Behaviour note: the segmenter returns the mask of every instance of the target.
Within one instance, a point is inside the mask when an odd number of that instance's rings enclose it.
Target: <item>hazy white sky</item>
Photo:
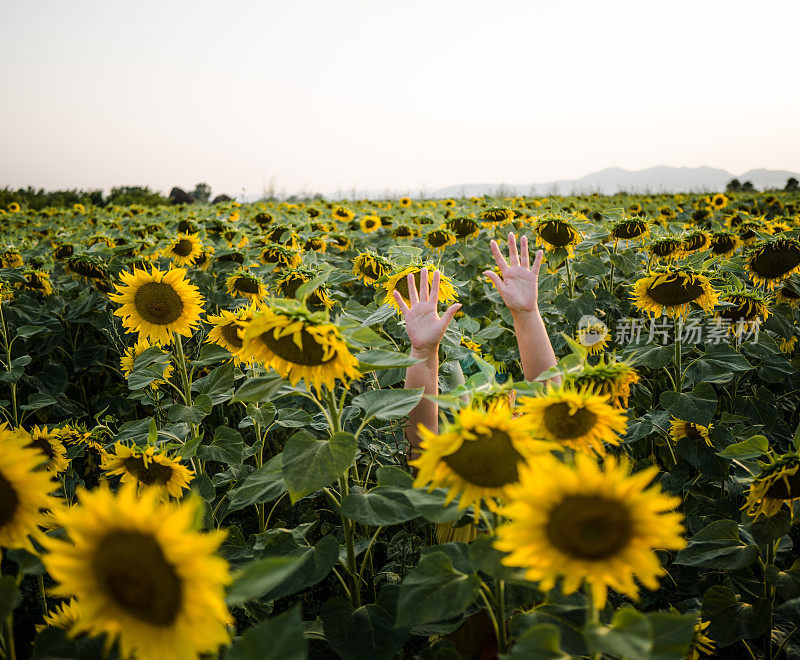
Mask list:
[[[161,190],[207,181],[216,192],[257,194],[273,175],[279,189],[331,192],[341,188],[433,188],[460,183],[526,183],[576,177],[609,166],[637,169],[657,165],[724,167],[737,174],[754,167],[800,171],[800,59],[797,52],[798,0],[540,1],[465,0],[335,1],[0,0],[0,186],[93,187],[142,184]]]

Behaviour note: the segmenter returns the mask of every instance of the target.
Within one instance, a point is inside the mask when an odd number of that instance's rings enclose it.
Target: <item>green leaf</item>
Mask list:
[[[319,582],[329,574],[331,569],[338,560],[338,543],[332,535],[324,536],[315,546],[297,548],[282,556],[267,557],[248,564],[244,569],[234,576],[234,580],[227,592],[226,601],[228,605],[240,605],[253,599],[273,600],[296,593]]]
[[[413,477],[405,471],[395,466],[384,466],[377,469],[375,473],[379,486],[393,486],[403,488],[412,488]]]
[[[300,605],[296,605],[291,609],[275,617],[262,622],[245,630],[241,637],[235,640],[231,646],[225,653],[225,660],[305,660],[307,653]]]
[[[283,476],[282,465],[283,455],[278,453],[259,469],[249,475],[238,485],[226,494],[230,502],[228,512],[239,510],[251,505],[272,501],[287,491]]]
[[[418,565],[406,578],[402,584],[399,598],[397,623],[402,626],[415,626],[447,620],[460,614],[475,601],[480,591],[481,580],[475,573],[466,574],[455,569],[449,556],[441,551],[435,551],[423,557]]]
[[[191,387],[192,391],[207,395],[211,398],[214,405],[226,402],[231,399],[233,394],[234,376],[234,364],[229,362],[214,369],[211,373],[204,377],[193,382]]]
[[[444,489],[438,489],[431,492],[420,488],[405,490],[405,495],[409,503],[424,517],[431,522],[439,523],[452,521],[460,517],[462,512],[458,508],[458,504],[455,500],[445,506],[445,501],[448,495],[448,491]]]
[[[197,449],[197,456],[204,460],[212,460],[222,462],[229,465],[238,465],[242,463],[242,458],[244,442],[241,434],[237,431],[228,427],[221,426],[216,428],[211,445],[200,445]]]
[[[662,392],[659,401],[661,406],[678,419],[704,426],[708,426],[712,420],[717,407],[717,398],[712,386],[705,383],[700,383],[694,389],[692,393],[679,393],[671,391]]]
[[[176,423],[183,422],[191,424],[198,424],[207,416],[212,412],[212,399],[207,394],[201,394],[195,398],[192,406],[188,407],[182,404],[174,404],[167,409],[167,414],[168,420],[172,423]]]
[[[236,392],[233,402],[263,402],[270,401],[284,384],[284,380],[276,373],[267,374],[269,375],[250,378],[246,379]]]
[[[499,656],[501,660],[568,660],[573,657],[562,650],[560,646],[560,640],[561,636],[559,628],[555,624],[543,623],[529,628],[517,639],[512,648],[510,654]]]
[[[585,635],[590,651],[608,654],[615,657],[624,657],[630,660],[648,660],[649,653],[653,646],[653,635],[650,623],[645,615],[630,606],[624,606],[615,612],[609,627],[598,623],[591,623],[586,626]]]
[[[717,454],[722,457],[739,460],[745,460],[759,457],[765,454],[769,451],[769,443],[767,438],[762,435],[755,435],[743,441],[731,444],[722,451]]]
[[[354,610],[350,603],[340,598],[332,598],[325,603],[320,612],[327,641],[343,660],[390,660],[399,653],[410,633],[409,628],[396,628],[391,616],[382,608],[375,604],[366,605]]]
[[[364,419],[368,420],[374,418],[382,420],[390,420],[405,417],[410,411],[414,409],[421,399],[425,388],[403,389],[373,390],[360,394],[353,399],[353,404],[365,410]]]
[[[17,336],[27,339],[47,330],[44,326],[22,325],[17,330]]]
[[[532,586],[525,578],[525,570],[521,568],[511,567],[502,564],[502,559],[509,554],[496,549],[493,544],[493,537],[486,535],[479,535],[469,546],[468,555],[478,570],[494,578],[503,580],[508,583],[515,582]]]
[[[210,365],[229,360],[231,359],[231,353],[226,349],[214,343],[206,343],[201,347],[198,358],[191,360],[191,365],[196,368]]]
[[[27,404],[20,406],[20,410],[38,410],[53,405],[57,403],[56,399],[49,395],[40,393],[34,393],[29,396]]]
[[[704,593],[702,604],[702,618],[711,622],[707,631],[708,636],[717,643],[718,648],[728,646],[742,639],[751,639],[763,636],[769,629],[769,605],[764,599],[760,599],[753,605],[745,603],[739,601],[735,592],[726,586],[714,585]]]
[[[689,566],[704,566],[727,570],[739,569],[750,565],[758,556],[759,551],[757,545],[746,545],[739,536],[737,523],[732,520],[718,520],[707,526],[690,539],[686,548],[679,552],[674,562],[675,564]]]
[[[284,448],[282,465],[283,475],[293,503],[305,496],[328,485],[341,476],[354,460],[357,449],[357,439],[350,433],[340,432],[324,440],[319,440],[302,431],[289,438]]]
[[[374,527],[398,524],[417,518],[421,515],[408,501],[404,491],[392,487],[378,487],[368,492],[358,493],[349,493],[342,502],[342,513],[350,519],[361,524]]]
[[[275,423],[280,426],[291,428],[301,428],[310,426],[313,420],[310,414],[305,410],[292,408],[281,408],[278,412],[278,418]]]
[[[155,418],[151,417],[149,422],[148,433],[148,445],[153,446],[157,445],[158,441],[158,427]]]
[[[653,647],[648,660],[670,660],[683,659],[690,644],[694,637],[694,627],[698,620],[698,615],[694,613],[681,614],[669,612],[655,612],[647,614],[647,618],[653,631]]]
[[[19,593],[14,579],[10,576],[2,576],[0,579],[0,621],[6,621],[7,617],[15,608],[17,604]]]
[[[424,362],[424,360],[413,358],[408,355],[402,353],[377,349],[361,352],[356,356],[359,361],[359,370],[365,373],[370,371],[374,371],[400,367],[403,368]]]

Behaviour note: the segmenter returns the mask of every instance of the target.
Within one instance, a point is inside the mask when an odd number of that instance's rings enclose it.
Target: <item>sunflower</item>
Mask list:
[[[264,298],[266,294],[266,287],[260,279],[244,270],[237,270],[228,277],[226,281],[226,287],[231,296],[236,297],[243,297],[252,302],[261,302]]]
[[[261,263],[268,266],[274,266],[274,271],[278,271],[284,268],[294,268],[299,267],[302,263],[302,251],[286,247],[277,243],[268,242],[262,249],[259,256]]]
[[[108,265],[100,258],[96,256],[87,254],[72,255],[65,261],[65,269],[72,278],[78,281],[97,284],[102,288],[107,288],[110,280],[110,274]]]
[[[199,237],[195,234],[184,233],[175,237],[163,251],[163,255],[171,260],[179,266],[188,266],[193,265],[198,256],[203,252],[203,247]]]
[[[710,203],[711,207],[716,210],[720,210],[726,207],[728,203],[728,198],[724,194],[718,193],[711,198]]]
[[[295,298],[299,287],[312,280],[319,274],[311,269],[301,268],[296,268],[288,271],[280,278],[276,281],[275,286],[277,293],[286,298]],[[329,289],[324,285],[320,285],[310,292],[307,297],[306,303],[312,311],[318,311],[322,309],[330,310],[336,302],[329,295]]]
[[[323,384],[333,391],[336,378],[340,378],[349,387],[348,381],[360,375],[357,367],[358,361],[350,352],[337,327],[329,322],[324,312],[309,312],[299,301],[272,301],[271,306],[258,310],[246,324],[240,335],[243,341],[242,352],[276,371],[294,386],[302,378],[309,385],[320,389]]]
[[[0,427],[0,548],[25,548],[33,550],[27,537],[38,536],[40,526],[45,524],[48,510],[54,510],[60,502],[51,495],[54,485],[48,472],[38,469],[46,458],[40,450],[30,447],[30,437],[25,431],[12,429],[3,423]]]
[[[269,241],[280,244],[291,249],[298,249],[300,245],[300,237],[294,230],[294,228],[288,225],[278,225],[265,231],[264,238]]]
[[[194,263],[194,267],[198,269],[207,269],[210,263],[210,259],[214,252],[214,248],[209,246],[203,248],[203,250],[197,257]]]
[[[195,325],[199,323],[204,301],[196,286],[190,283],[186,277],[186,270],[181,268],[171,269],[165,272],[153,267],[150,273],[144,270],[134,269],[133,273],[121,272],[121,278],[124,284],[116,286],[118,293],[109,295],[111,300],[123,306],[113,313],[122,318],[122,325],[130,332],[138,332],[140,338],[146,339],[151,343],[171,344],[174,333],[185,336],[191,336]]]
[[[331,234],[330,237],[333,245],[341,252],[348,250],[351,246],[351,242],[349,237],[345,234],[339,233]]]
[[[779,343],[779,347],[781,351],[787,354],[791,354],[795,350],[798,340],[798,336],[796,335],[791,336],[789,339],[781,337]]]
[[[26,269],[23,273],[24,281],[19,286],[25,289],[41,293],[45,297],[49,296],[53,294],[53,289],[49,275],[46,271],[35,269]]]
[[[112,452],[105,455],[101,468],[107,477],[120,476],[122,483],[137,483],[140,496],[145,490],[155,490],[159,495],[159,499],[165,500],[170,497],[179,498],[188,487],[194,473],[164,452],[157,453],[154,447],[150,446],[144,449],[131,448],[117,442]]]
[[[742,508],[747,510],[748,515],[755,517],[760,515],[773,516],[780,510],[784,503],[789,504],[790,514],[793,513],[793,502],[800,498],[800,455],[796,453],[787,453],[777,458],[770,464],[764,467],[760,473],[751,484],[745,504]]]
[[[332,217],[338,221],[344,221],[346,222],[351,220],[355,217],[355,213],[353,211],[342,206],[336,206],[332,212]]]
[[[134,368],[136,358],[153,346],[146,338],[139,338],[134,346],[127,347],[124,354],[120,359],[120,367],[123,375],[126,379]],[[163,383],[171,378],[173,371],[172,363],[167,363],[163,365],[162,374],[162,380],[151,383],[152,389],[157,389],[159,383]]]
[[[327,249],[327,243],[323,237],[316,236],[312,236],[305,241],[304,250],[308,251],[312,251],[320,253],[325,253]]]
[[[664,238],[652,242],[646,249],[652,258],[669,261],[677,258],[682,255],[683,245],[680,239],[674,238]]]
[[[536,224],[533,229],[536,234],[536,244],[545,246],[549,250],[553,250],[559,248],[566,248],[570,256],[573,254],[573,246],[579,242],[581,235],[570,223],[563,219],[555,217],[545,217]]]
[[[694,627],[693,633],[693,637],[688,650],[685,656],[685,660],[700,660],[701,654],[709,656],[714,655],[716,644],[711,638],[707,636],[706,631],[710,624],[710,621],[706,621],[698,620]]]
[[[398,204],[402,207],[406,208],[411,206],[412,202],[411,198],[406,197],[402,197],[398,199]]]
[[[643,239],[649,231],[648,225],[644,220],[638,219],[622,219],[613,225],[611,231],[611,236],[616,240],[627,240]]]
[[[710,249],[712,254],[720,256],[728,256],[732,254],[741,246],[742,242],[739,236],[732,232],[722,231],[712,233]]]
[[[480,231],[480,224],[473,218],[461,216],[448,219],[445,223],[445,227],[453,233],[459,239],[471,238],[478,235]]]
[[[77,622],[80,616],[78,604],[76,598],[72,598],[61,603],[50,609],[44,617],[44,624],[36,624],[35,628],[37,633],[48,627],[53,627],[62,629],[69,634]]]
[[[72,256],[74,252],[74,246],[69,243],[62,242],[53,244],[53,255],[54,259],[58,260],[62,260]]]
[[[429,490],[441,487],[448,488],[446,504],[460,495],[459,509],[475,505],[475,518],[478,519],[482,500],[493,510],[496,498],[504,498],[508,487],[517,482],[520,467],[535,456],[552,448],[550,444],[531,437],[529,421],[523,417],[514,417],[510,406],[498,406],[488,408],[478,407],[461,408],[452,422],[447,423],[437,435],[421,424],[417,427],[421,438],[420,457],[409,463],[419,469],[414,487],[429,486]]]
[[[698,230],[690,233],[683,238],[682,243],[682,250],[684,254],[699,252],[706,250],[711,246],[711,239],[709,235],[702,231]]]
[[[672,207],[664,206],[659,209],[659,213],[661,220],[668,221],[675,218],[676,214]]]
[[[716,315],[718,318],[730,321],[735,334],[739,334],[746,329],[751,329],[755,324],[756,328],[760,322],[766,319],[770,314],[765,297],[756,291],[737,290],[731,293],[722,294],[719,301],[732,305],[719,310]]]
[[[617,408],[627,408],[629,399],[631,386],[639,381],[639,376],[635,369],[623,361],[610,360],[606,361],[606,355],[601,355],[600,359],[596,365],[584,364],[582,371],[568,374],[565,380],[565,384],[571,384],[577,389],[586,390],[598,395],[606,397],[609,404]]]
[[[69,461],[66,454],[66,449],[62,441],[58,432],[54,430],[49,431],[46,427],[34,426],[29,432],[29,440],[25,447],[37,449],[46,456],[46,462],[43,466],[49,471],[58,474],[67,470],[69,466]]]
[[[89,247],[93,247],[97,245],[102,245],[110,249],[115,247],[114,241],[110,237],[100,234],[98,234],[93,236],[88,239],[87,244]]]
[[[353,273],[366,284],[372,284],[392,271],[394,264],[387,258],[369,251],[362,251],[353,260]]]
[[[498,227],[507,222],[513,220],[514,215],[512,210],[502,207],[493,207],[486,209],[478,215],[483,225],[483,226],[489,228]]]
[[[637,215],[641,213],[642,211],[642,207],[640,203],[636,202],[631,204],[627,207],[627,211],[633,215]]]
[[[743,223],[739,228],[739,237],[744,245],[750,245],[758,240],[759,237],[758,232],[763,230],[762,226],[758,223],[753,221]]]
[[[718,302],[718,295],[705,275],[674,266],[649,273],[635,282],[632,303],[641,310],[659,318],[662,314],[676,318],[687,314],[693,302],[709,313]]]
[[[690,440],[699,442],[702,441],[710,447],[714,447],[709,437],[709,427],[678,419],[673,417],[670,421],[670,437],[676,442],[682,439],[686,438]]]
[[[396,227],[392,232],[392,237],[396,239],[409,239],[415,237],[419,233],[417,229],[405,224],[401,224]]]
[[[684,547],[682,515],[673,510],[681,504],[680,498],[665,494],[658,485],[648,486],[659,472],[655,466],[631,475],[628,460],[605,457],[602,470],[594,457],[577,453],[574,466],[562,463],[551,455],[543,455],[520,470],[520,484],[509,488],[509,503],[500,512],[511,521],[499,527],[494,545],[499,550],[510,553],[501,560],[504,565],[524,568],[528,579],[540,582],[539,588],[544,591],[552,589],[559,578],[563,578],[562,589],[565,594],[573,593],[584,581],[589,588],[596,608],[604,607],[609,587],[634,599],[638,598],[637,580],[648,589],[658,589],[658,577],[665,573],[655,550],[676,550]]]
[[[576,339],[583,347],[587,349],[589,355],[594,355],[603,352],[611,339],[611,335],[608,331],[607,327],[602,321],[594,324],[579,328],[576,334]]]
[[[455,244],[456,240],[456,236],[445,227],[440,227],[427,233],[425,237],[425,245],[432,249],[442,251],[449,245]]]
[[[206,338],[206,342],[213,343],[226,349],[231,353],[235,364],[249,363],[247,356],[242,353],[243,342],[240,336],[241,329],[252,316],[255,308],[251,306],[241,308],[235,311],[220,310],[220,314],[207,316],[206,321],[213,326]]]
[[[604,443],[619,445],[618,434],[626,432],[627,418],[624,412],[611,406],[603,395],[595,394],[587,389],[582,390],[569,386],[554,387],[550,386],[544,396],[522,397],[519,402],[521,410],[528,418],[533,434],[543,439],[574,450],[587,452],[591,450],[602,456],[606,453]]]
[[[72,633],[108,634],[111,642],[118,640],[121,657],[135,657],[141,660],[181,660],[215,652],[230,641],[226,626],[232,621],[224,602],[224,590],[230,579],[227,562],[216,553],[226,534],[220,531],[198,534],[196,522],[202,519],[200,502],[193,497],[180,505],[158,501],[158,493],[151,490],[140,499],[135,485],[129,483],[115,495],[106,486],[79,493],[79,505],[63,510],[56,517],[69,539],[48,537],[44,542],[50,552],[42,557],[47,570],[59,584],[53,591],[56,595],[75,596],[80,604],[80,615]]]
[[[380,229],[382,225],[381,218],[377,215],[366,215],[361,218],[359,225],[363,233],[372,233]]]
[[[13,202],[9,204],[7,208],[9,213],[18,213],[21,209],[20,205],[15,202]]]
[[[800,242],[794,239],[781,237],[760,244],[754,250],[747,265],[751,277],[756,284],[765,284],[768,289],[772,289],[778,283],[793,273],[800,272]]]
[[[420,273],[423,267],[428,271],[430,283],[435,269],[434,265],[426,264],[424,265],[409,265],[402,268],[389,275],[383,284],[386,294],[382,304],[390,304],[399,312],[399,307],[393,296],[394,290],[398,291],[406,304],[411,304],[408,297],[409,293],[407,277],[413,275],[415,286],[418,290],[420,282]],[[438,303],[449,304],[456,301],[457,297],[450,278],[441,273]]]

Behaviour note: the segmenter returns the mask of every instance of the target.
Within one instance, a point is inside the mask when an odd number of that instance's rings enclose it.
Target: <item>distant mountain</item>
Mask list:
[[[790,177],[800,178],[799,174],[788,171],[756,169],[737,176],[725,170],[703,166],[698,168],[658,166],[643,170],[633,171],[617,168],[609,168],[579,178],[524,185],[493,184],[471,184],[442,188],[431,193],[431,197],[445,197],[493,195],[502,190],[507,195],[588,194],[592,193],[611,194],[618,192],[641,193],[711,192],[722,191],[731,179],[737,178],[742,182],[750,180],[757,189],[782,188]]]

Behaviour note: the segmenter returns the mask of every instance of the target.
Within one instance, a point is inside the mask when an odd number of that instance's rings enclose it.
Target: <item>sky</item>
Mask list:
[[[669,2],[553,0],[422,0],[192,1],[165,0],[0,0],[0,187],[109,188],[116,185],[144,185],[166,192],[174,185],[190,189],[203,180],[217,193],[252,195],[271,185],[286,193],[368,189],[428,190],[467,183],[525,184],[577,177],[608,167],[641,169],[657,165],[720,167],[737,174],[753,168],[800,170],[800,62],[796,48],[800,3],[796,0],[673,0]]]

